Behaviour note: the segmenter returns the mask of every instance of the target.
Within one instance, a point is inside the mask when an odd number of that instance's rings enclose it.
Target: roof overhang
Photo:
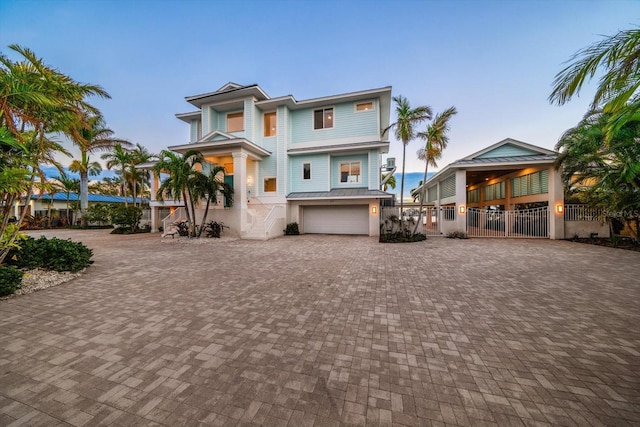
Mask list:
[[[197,150],[206,155],[207,154],[223,152],[245,152],[255,159],[260,160],[271,155],[271,152],[243,138],[236,138],[232,139],[210,141],[171,146],[167,148],[170,150],[182,154],[183,154],[190,150]]]
[[[388,152],[389,148],[389,141],[374,141],[374,142],[347,144],[332,145],[319,147],[294,148],[287,150],[287,154],[291,156],[319,153],[336,152],[344,153],[365,152],[374,149],[381,149],[382,154]]]
[[[259,100],[268,100],[269,96],[256,84],[239,87],[230,87],[229,89],[225,90],[190,96],[185,97],[185,100],[196,107],[201,108],[203,105],[234,100],[241,98],[246,98],[252,96]]]
[[[191,123],[192,120],[199,120],[201,117],[201,111],[192,111],[194,112],[181,113],[175,114],[175,117],[187,123]]]
[[[351,188],[349,189],[331,189],[330,191],[308,192],[293,192],[287,195],[286,199],[290,201],[331,200],[342,200],[365,199],[381,199],[394,198],[393,194],[378,190],[372,190],[364,188]]]
[[[268,99],[262,101],[256,102],[256,106],[262,110],[273,109],[281,105],[286,105],[289,109],[294,110],[309,108],[326,105],[329,103],[337,103],[359,101],[378,97],[387,99],[390,106],[391,86],[386,87],[347,93],[298,101],[291,95]]]

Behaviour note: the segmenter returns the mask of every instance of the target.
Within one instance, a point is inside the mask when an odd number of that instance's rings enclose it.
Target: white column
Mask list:
[[[456,226],[457,230],[462,231],[466,231],[466,211],[467,207],[466,192],[466,170],[456,170],[455,180],[456,194],[455,198],[456,202]],[[459,212],[464,205],[464,213]]]
[[[548,168],[549,174],[548,190],[549,200],[549,233],[550,239],[564,239],[565,230],[564,229],[564,188],[559,171],[557,171],[553,166]],[[558,212],[558,206],[562,206],[562,212]]]
[[[249,229],[248,216],[247,210],[248,206],[247,199],[247,186],[246,182],[247,176],[247,162],[248,154],[241,151],[232,153],[234,168],[234,208],[239,211],[240,218],[239,225],[240,229],[239,232],[241,237]]]

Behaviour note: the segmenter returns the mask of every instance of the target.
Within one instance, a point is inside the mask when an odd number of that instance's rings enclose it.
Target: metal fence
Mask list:
[[[605,213],[604,209],[600,208],[593,208],[586,205],[578,204],[567,204],[564,208],[564,217],[565,221],[604,221],[605,217]]]
[[[549,238],[549,222],[548,207],[541,207],[532,209],[503,211],[472,208],[467,209],[467,234],[472,237],[498,237],[521,238]]]
[[[431,236],[440,235],[440,221],[438,209],[431,206],[423,207],[421,218],[419,214],[419,209],[413,207],[405,208],[402,218],[407,228],[411,230],[415,228],[418,221],[422,222],[417,231]],[[380,227],[381,233],[390,233],[400,231],[400,207],[381,207],[380,214]]]

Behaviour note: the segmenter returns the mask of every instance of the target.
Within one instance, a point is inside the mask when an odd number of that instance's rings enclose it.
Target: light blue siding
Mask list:
[[[276,140],[265,141],[264,148],[272,152],[272,155],[262,159],[259,163],[258,171],[259,175],[257,183],[258,195],[265,195],[264,190],[264,179],[268,177],[276,177],[277,181],[277,189],[280,193],[283,184],[280,180],[277,174],[277,159],[276,150],[277,152]],[[266,193],[271,195],[274,193]]]
[[[191,120],[190,137],[190,142],[194,142],[197,141],[198,137],[198,130],[200,121],[198,120]]]
[[[202,115],[202,133],[199,137],[198,139],[199,139],[204,135],[208,134],[210,132],[209,127],[209,116],[210,108],[206,107],[205,107],[201,109]]]
[[[511,144],[506,144],[495,149],[478,156],[475,158],[492,158],[501,157],[522,156],[540,154],[540,153],[524,148]]]
[[[209,129],[207,133],[209,133],[216,130],[220,130],[219,127],[218,119],[219,117],[219,113],[213,109],[211,107],[210,110],[210,114]]]
[[[254,111],[253,104],[251,99],[245,99],[244,104],[244,134],[248,138],[253,140],[254,138],[253,129],[254,131],[254,121],[253,123],[254,115]]]
[[[368,154],[356,154],[358,155],[340,156],[333,156],[331,159],[331,188],[353,188],[364,187],[368,188],[369,182],[369,169]],[[361,182],[353,183],[340,183],[340,163],[347,161],[360,161],[361,165],[360,176]]]
[[[329,156],[326,154],[313,154],[315,155],[297,156],[290,158],[291,168],[291,173],[290,177],[291,183],[291,191],[296,192],[327,191],[330,190],[328,181],[329,173]],[[311,180],[303,180],[303,163],[311,163]]]
[[[372,140],[379,138],[379,133],[377,116],[379,113],[377,108],[371,111],[359,112],[355,112],[355,102],[324,106],[334,108],[334,128],[315,130],[313,128],[313,111],[319,108],[292,111],[292,135],[290,140],[292,144],[310,142],[318,140],[323,140],[354,137],[371,136]]]
[[[381,156],[377,150],[371,150],[369,156],[370,161],[369,170],[369,189],[380,189],[380,178]]]

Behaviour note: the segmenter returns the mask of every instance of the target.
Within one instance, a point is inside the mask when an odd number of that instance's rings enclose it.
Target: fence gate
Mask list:
[[[518,238],[549,238],[549,222],[548,207],[540,207],[531,209],[502,211],[471,208],[467,209],[467,234],[472,237],[495,237]]]
[[[440,236],[440,221],[438,209],[431,206],[423,207],[423,213],[421,219],[421,225],[417,227],[417,232],[421,232],[429,236]],[[382,233],[400,230],[400,211],[399,207],[382,207],[380,216]],[[416,224],[419,219],[419,209],[411,208],[406,208],[403,216],[407,229],[412,230],[416,227]]]

